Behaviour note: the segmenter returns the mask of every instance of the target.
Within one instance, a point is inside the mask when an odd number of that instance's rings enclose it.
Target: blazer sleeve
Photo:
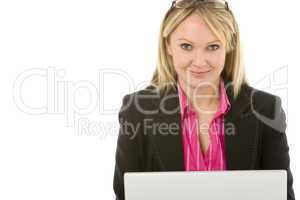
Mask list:
[[[137,122],[137,118],[135,110],[134,105],[130,103],[133,100],[131,95],[125,95],[123,98],[123,102],[120,110],[118,116],[120,126],[119,131],[116,150],[115,155],[115,165],[113,181],[113,187],[116,198],[116,200],[125,200],[124,185],[124,172],[135,172],[140,171],[140,161],[141,157],[139,153],[138,144],[138,131],[139,125]]]
[[[262,143],[262,169],[285,169],[287,172],[287,200],[295,200],[295,197],[293,187],[293,177],[291,172],[290,165],[289,148],[286,133],[285,134],[286,126],[286,116],[283,109],[281,105],[281,100],[279,96],[275,96],[275,103],[270,105],[273,105],[272,114],[273,118],[272,122],[267,125],[265,123],[263,132]]]

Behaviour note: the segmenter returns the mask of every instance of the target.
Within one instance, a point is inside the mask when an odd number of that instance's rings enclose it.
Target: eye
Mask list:
[[[213,45],[209,45],[208,48],[208,49],[213,51],[218,49],[221,47],[217,44],[211,44]]]
[[[191,45],[187,43],[184,43],[180,45],[182,49],[187,50],[191,50],[192,48],[192,46]]]

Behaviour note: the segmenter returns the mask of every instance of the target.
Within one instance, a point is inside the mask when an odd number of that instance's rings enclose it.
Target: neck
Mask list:
[[[192,105],[194,109],[201,112],[202,111],[206,111],[210,110],[211,111],[215,110],[214,111],[218,108],[219,100],[219,90],[220,78],[218,79],[213,81],[205,82],[197,87],[194,88],[189,86],[183,81],[179,81],[180,84],[186,95],[188,100]]]

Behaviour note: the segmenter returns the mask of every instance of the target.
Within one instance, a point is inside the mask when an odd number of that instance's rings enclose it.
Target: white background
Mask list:
[[[9,1],[0,1],[0,62],[1,70],[0,77],[1,105],[0,160],[0,199],[74,199],[114,199],[112,183],[115,160],[114,160],[118,127],[117,113],[124,95],[144,87],[150,79],[155,67],[157,51],[159,26],[163,16],[172,1],[163,0],[133,0],[129,1],[117,0],[112,1],[92,0],[79,1],[61,0],[42,1],[38,0],[11,0]],[[298,84],[299,63],[299,26],[296,19],[299,18],[299,3],[295,1],[251,0],[252,1],[232,0],[228,2],[235,14],[240,26],[248,79],[253,86],[281,96],[288,119],[287,135],[290,148],[291,166],[295,181],[294,187],[296,196],[300,191],[299,176],[296,170],[299,164],[299,136],[298,107],[299,88]],[[107,70],[105,77],[100,75],[103,69]]]

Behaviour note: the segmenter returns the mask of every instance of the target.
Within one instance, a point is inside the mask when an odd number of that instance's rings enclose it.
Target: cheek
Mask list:
[[[178,76],[183,77],[185,77],[188,69],[191,64],[190,59],[182,57],[175,59],[174,60],[174,66],[175,70],[178,75]]]
[[[209,60],[210,63],[209,64],[214,67],[214,68],[216,71],[220,71],[224,68],[225,62],[226,54],[225,52],[221,52],[219,53],[214,55],[213,54]]]
[[[174,52],[173,57],[173,63],[176,69],[177,68],[184,68],[188,66],[191,62],[191,60],[190,56],[189,56],[186,54],[179,52]]]
[[[191,64],[191,58],[188,56],[184,54],[178,53],[176,54],[174,54],[173,59],[173,63],[174,67],[177,72],[177,73],[181,73],[187,69]]]

